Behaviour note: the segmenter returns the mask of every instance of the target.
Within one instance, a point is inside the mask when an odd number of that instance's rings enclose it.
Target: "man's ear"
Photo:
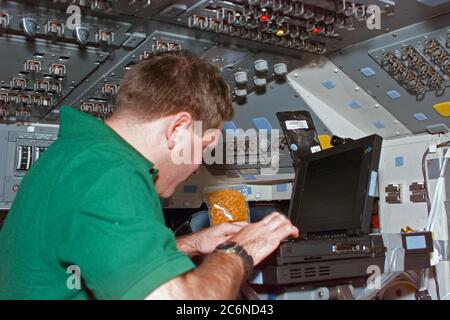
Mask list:
[[[191,114],[187,112],[181,112],[169,117],[168,125],[166,127],[165,133],[168,144],[169,149],[172,150],[175,146],[177,139],[181,138],[179,135],[182,129],[186,130],[193,122]]]
[[[220,141],[221,136],[222,132],[220,128],[213,128],[205,131],[203,135],[203,143],[209,148],[215,148]]]

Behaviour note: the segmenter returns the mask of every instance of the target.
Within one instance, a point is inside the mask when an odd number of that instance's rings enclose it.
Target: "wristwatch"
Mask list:
[[[231,241],[228,241],[216,247],[215,251],[220,253],[231,254],[235,254],[239,255],[242,259],[244,263],[245,273],[245,277],[246,279],[252,274],[254,266],[254,262],[252,257],[248,254],[246,250],[236,243]]]

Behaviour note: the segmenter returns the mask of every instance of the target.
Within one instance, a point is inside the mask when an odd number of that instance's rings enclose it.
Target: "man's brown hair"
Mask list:
[[[173,52],[153,55],[134,66],[126,74],[119,90],[116,101],[116,115],[125,114],[136,119],[147,120],[152,120],[171,115],[184,111],[189,112],[195,121],[202,121],[204,129],[216,128],[224,121],[231,119],[233,112],[232,104],[228,86],[220,76],[217,68],[203,61],[188,51]]]

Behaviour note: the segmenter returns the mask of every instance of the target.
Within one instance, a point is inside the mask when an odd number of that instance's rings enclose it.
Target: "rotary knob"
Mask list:
[[[246,88],[237,88],[236,87],[235,92],[236,97],[242,98],[246,97],[248,93]]]
[[[254,83],[256,87],[262,88],[266,86],[267,85],[267,81],[266,78],[256,77],[254,79]]]
[[[274,71],[275,75],[280,76],[284,76],[288,73],[288,69],[286,64],[284,63],[279,63],[274,65]]]
[[[266,60],[261,60],[263,59],[255,61],[254,66],[256,71],[262,73],[263,73],[267,72],[269,68],[268,63]]]
[[[248,81],[248,77],[247,72],[241,71],[236,73],[235,73],[234,77],[236,84],[241,85],[245,85]]]

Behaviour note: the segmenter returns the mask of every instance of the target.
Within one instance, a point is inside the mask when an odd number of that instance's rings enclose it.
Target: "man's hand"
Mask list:
[[[289,237],[299,237],[299,230],[282,214],[275,212],[258,222],[251,224],[245,227],[239,232],[236,235],[232,236],[230,240],[238,244],[246,250],[248,254],[252,256],[255,266],[267,257],[279,246],[281,241]]]
[[[196,268],[163,284],[149,295],[146,299],[232,299],[236,298],[245,275],[243,259],[237,255],[231,254],[212,253],[206,257],[205,261]],[[279,245],[282,240],[288,237],[298,237],[299,233],[298,229],[292,225],[286,217],[278,213],[273,213],[260,222],[244,226],[240,225],[226,224],[202,231],[206,239],[201,242],[208,245],[202,249],[206,252],[214,250],[217,245],[227,240],[234,241],[243,247],[253,258],[255,264],[259,264],[262,260],[271,254]],[[235,232],[239,227],[240,231],[230,237],[230,233]]]
[[[193,234],[177,238],[177,247],[179,251],[183,252],[189,256],[201,255],[205,255],[213,252],[217,246],[228,240],[248,224],[244,222],[236,222],[234,223],[224,223],[198,232]]]

